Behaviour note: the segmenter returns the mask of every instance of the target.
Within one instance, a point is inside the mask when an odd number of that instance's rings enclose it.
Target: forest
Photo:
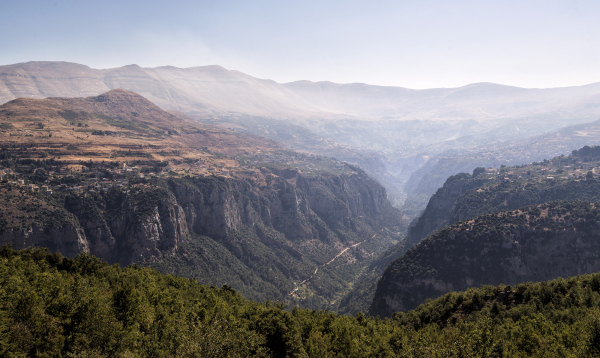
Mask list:
[[[0,355],[7,357],[365,357],[514,357],[537,356],[594,357],[600,353],[600,273],[537,283],[524,283],[513,286],[487,286],[447,294],[406,313],[395,313],[392,318],[367,317],[362,312],[352,316],[336,315],[330,312],[290,307],[278,302],[255,302],[247,300],[228,286],[219,287],[200,285],[196,280],[161,274],[153,269],[133,265],[125,268],[109,264],[86,253],[71,259],[44,249],[27,249],[18,252],[4,245],[0,252]]]

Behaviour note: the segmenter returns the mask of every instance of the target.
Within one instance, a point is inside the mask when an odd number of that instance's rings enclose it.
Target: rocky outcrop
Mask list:
[[[151,257],[159,258],[165,255],[172,254],[177,248],[179,243],[188,238],[189,234],[184,211],[177,202],[173,194],[161,188],[155,188],[146,191],[130,194],[117,189],[110,190],[105,196],[68,196],[65,201],[65,207],[77,217],[80,225],[85,233],[84,237],[90,253],[107,260],[125,265]]]
[[[438,232],[423,241],[388,266],[379,283],[370,311],[374,315],[389,316],[395,311],[405,311],[415,308],[429,298],[434,298],[450,291],[458,291],[482,285],[514,284],[527,281],[538,281],[600,271],[600,210],[594,203],[580,202],[563,202],[559,201],[523,208],[518,210],[486,215],[472,220],[463,221]]]
[[[90,251],[89,243],[83,230],[76,225],[52,226],[47,227],[34,224],[28,228],[9,228],[0,233],[0,245],[11,244],[14,249],[19,250],[34,246],[40,246],[47,247],[53,251],[58,251],[67,256],[72,257],[80,253]]]
[[[425,210],[420,217],[414,221],[408,231],[407,240],[410,246],[414,246],[421,240],[437,231],[457,222],[500,211],[513,210],[524,206],[544,203],[556,200],[571,200],[600,201],[600,181],[595,179],[580,180],[573,178],[557,182],[550,181],[532,182],[525,179],[515,179],[514,182],[498,181],[494,179],[486,179],[484,174],[474,178],[470,174],[462,173],[449,178],[444,185],[431,198]]]
[[[117,262],[124,265],[153,257],[157,258],[174,253],[180,243],[189,239],[191,233],[223,240],[233,232],[247,228],[267,227],[282,233],[284,237],[292,242],[299,240],[331,240],[332,233],[344,231],[356,231],[356,220],[376,222],[382,213],[392,213],[400,222],[403,216],[388,203],[384,189],[360,171],[350,175],[305,177],[298,170],[281,171],[267,187],[258,187],[252,181],[218,177],[190,177],[182,179],[170,179],[157,186],[152,186],[128,191],[114,188],[103,194],[67,195],[63,207],[74,216],[68,224],[63,223],[58,226],[52,222],[25,230],[14,229],[4,230],[2,243],[12,242],[16,249],[36,245],[47,246],[59,250],[70,257],[82,252],[88,252],[112,262]],[[335,251],[336,245],[343,245],[353,238],[337,234],[330,248]]]
[[[444,184],[431,198],[425,210],[410,226],[407,237],[407,242],[409,246],[413,246],[419,243],[423,239],[434,232],[445,227],[451,223],[450,221],[457,199],[466,192],[483,184],[486,181],[482,179],[473,180],[471,175],[466,173],[462,173],[449,177]]]

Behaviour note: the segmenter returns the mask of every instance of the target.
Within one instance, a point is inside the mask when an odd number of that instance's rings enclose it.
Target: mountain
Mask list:
[[[497,168],[504,164],[510,166],[525,164],[571,153],[573,150],[600,142],[600,121],[597,120],[589,123],[570,126],[551,132],[527,138],[518,138],[499,143],[475,146],[469,149],[451,150],[429,157],[420,168],[413,172],[410,178],[404,185],[404,192],[409,193],[405,203],[401,208],[406,212],[412,214],[418,213],[431,196],[441,187],[447,178],[462,172],[472,172],[476,167]],[[540,123],[540,127],[544,126]]]
[[[210,66],[181,69],[173,67],[162,67],[147,69],[132,65],[112,69],[96,70],[83,65],[60,62],[31,62],[0,67],[0,103],[20,97],[44,98],[49,97],[77,97],[95,95],[114,89],[121,88],[138,93],[163,109],[207,114],[242,113],[257,115],[306,115],[312,110],[317,110],[281,87],[273,81],[261,80],[236,71],[229,71],[219,66]]]
[[[600,240],[598,221],[600,210],[595,203],[576,201],[555,201],[548,203],[525,207],[515,210],[490,214],[459,222],[436,233],[421,242],[388,266],[379,282],[370,311],[373,315],[390,316],[393,312],[411,310],[428,299],[438,297],[445,293],[485,285],[514,285],[520,282],[546,280],[600,271],[600,262],[598,255]]]
[[[132,92],[118,89],[107,92],[98,96],[83,98],[50,98],[41,100],[22,98],[11,101],[0,107],[0,122],[3,130],[1,134],[4,148],[10,147],[13,152],[19,151],[16,147],[36,148],[47,156],[76,156],[80,160],[89,157],[104,158],[128,156],[134,158],[152,158],[157,160],[168,158],[202,160],[210,155],[198,151],[212,148],[221,152],[242,153],[247,147],[256,150],[282,150],[281,146],[274,142],[270,142],[260,138],[228,131],[218,127],[200,124],[188,118],[167,113],[144,98]],[[129,152],[125,155],[124,150]]]
[[[315,308],[335,307],[337,296],[348,290],[363,268],[379,253],[399,240],[406,229],[407,219],[387,201],[385,189],[357,168],[332,159],[293,152],[267,140],[195,122],[187,117],[165,112],[134,92],[113,90],[101,95],[84,98],[17,99],[0,106],[2,180],[0,184],[0,242],[20,249],[32,246],[48,247],[70,257],[86,252],[121,265],[137,264],[155,267],[162,271],[195,278],[206,284],[229,284],[247,297],[259,300],[279,300]]]
[[[431,198],[424,212],[412,223],[407,236],[408,245],[413,246],[432,233],[456,222],[473,218],[482,215],[507,210],[513,210],[523,206],[543,203],[555,200],[575,200],[600,201],[600,191],[599,182],[593,179],[597,174],[592,173],[592,177],[586,179],[587,171],[598,166],[600,158],[597,147],[585,146],[567,156],[562,155],[548,160],[510,167],[503,166],[500,170],[479,168],[473,174],[463,173],[449,177],[446,182]]]
[[[44,98],[50,96],[75,97],[97,95],[112,89],[121,88],[139,93],[164,110],[183,112],[200,122],[218,125],[275,140],[294,150],[333,157],[364,168],[374,178],[385,186],[395,204],[400,205],[411,195],[407,208],[415,215],[425,206],[427,198],[443,183],[444,178],[459,172],[448,172],[424,189],[416,188],[421,178],[430,178],[417,172],[427,163],[429,168],[450,151],[464,152],[539,135],[568,126],[595,121],[600,117],[600,84],[592,84],[584,86],[548,89],[527,89],[488,83],[478,83],[456,88],[417,90],[395,87],[303,81],[281,84],[215,66],[184,68],[169,67],[143,68],[135,65],[99,70],[76,64],[60,62],[30,62],[0,67],[0,104],[18,97]],[[517,155],[510,164],[530,162],[530,158]],[[480,164],[465,162],[462,167],[474,167]]]
[[[592,172],[590,178],[587,170],[595,168],[599,165],[600,155],[599,147],[586,146],[567,156],[562,156],[536,163],[511,167],[503,167],[499,170],[478,168],[471,174],[463,173],[452,176],[445,183],[431,198],[426,208],[419,217],[414,220],[409,227],[406,239],[388,249],[371,263],[354,285],[352,290],[341,301],[337,312],[354,313],[367,310],[373,299],[378,280],[391,262],[405,254],[410,248],[416,245],[423,239],[448,226],[463,220],[473,219],[479,216],[509,210],[514,210],[524,206],[544,203],[557,200],[569,200],[600,201],[600,181],[596,180],[599,175]]]
[[[276,118],[302,118],[335,114],[340,116],[379,119],[391,118],[403,120],[474,120],[478,122],[501,118],[530,116],[536,113],[554,113],[585,105],[590,109],[599,104],[600,84],[574,87],[546,89],[527,89],[488,83],[477,83],[458,88],[448,88],[421,90],[360,84],[343,84],[302,81],[280,84],[270,80],[261,80],[240,72],[228,70],[218,66],[205,66],[182,68],[168,66],[148,68],[133,65],[101,70],[92,69],[84,65],[64,62],[30,62],[19,64],[0,66],[0,104],[19,97],[43,98],[51,96],[76,97],[96,95],[118,87],[138,93],[164,109],[212,114],[235,113]]]
[[[535,113],[551,113],[583,103],[597,103],[597,99],[592,97],[600,90],[600,84],[568,88],[538,89],[528,89],[489,83],[477,83],[457,88],[447,88],[415,90],[398,87],[376,86],[358,83],[350,84],[339,84],[328,82],[297,81],[283,85],[311,103],[317,104],[328,111],[345,113],[364,117],[381,118],[395,118],[405,120],[429,119],[434,120],[459,120],[472,119],[479,122],[500,118],[529,116]]]

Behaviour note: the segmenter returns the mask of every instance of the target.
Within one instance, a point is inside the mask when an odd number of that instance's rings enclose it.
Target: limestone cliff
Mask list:
[[[444,184],[431,198],[424,212],[411,225],[407,237],[407,242],[409,246],[414,246],[421,240],[434,232],[451,224],[450,219],[452,215],[455,203],[461,195],[474,188],[481,186],[484,181],[480,179],[473,179],[470,174],[465,173],[462,173],[449,177]]]
[[[206,283],[239,285],[244,294],[260,299],[281,299],[294,288],[294,282],[305,281],[316,268],[325,264],[346,248],[364,243],[339,258],[339,267],[332,264],[315,276],[317,297],[333,297],[335,290],[331,285],[346,287],[360,269],[377,253],[384,250],[393,243],[385,234],[375,235],[386,225],[403,227],[407,220],[389,204],[383,188],[359,170],[350,175],[333,175],[305,176],[299,171],[286,169],[274,173],[268,185],[259,185],[248,179],[190,176],[181,178],[165,179],[113,188],[105,192],[86,192],[64,195],[64,199],[48,198],[44,205],[57,205],[53,210],[70,219],[57,222],[50,220],[34,222],[26,229],[20,229],[11,224],[2,231],[2,243],[12,243],[13,247],[44,246],[71,256],[86,251],[108,261],[126,265],[134,263],[161,266],[164,271],[197,277]],[[37,201],[44,196],[31,194]],[[327,302],[320,298],[319,306]]]

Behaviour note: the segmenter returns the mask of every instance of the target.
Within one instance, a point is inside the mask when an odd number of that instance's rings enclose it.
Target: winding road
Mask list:
[[[320,266],[325,266],[330,264],[333,262],[347,251],[350,249],[355,247],[365,242],[366,241],[371,240],[376,237],[378,233],[375,233],[370,239],[366,239],[362,241],[347,247],[342,250],[334,257],[328,262]],[[319,266],[317,266],[313,274],[308,278],[301,282],[301,284],[303,284],[308,281],[312,279],[317,273],[319,268]],[[287,295],[291,295],[297,291],[297,288],[291,292]],[[384,230],[382,229],[381,228],[380,232]]]

